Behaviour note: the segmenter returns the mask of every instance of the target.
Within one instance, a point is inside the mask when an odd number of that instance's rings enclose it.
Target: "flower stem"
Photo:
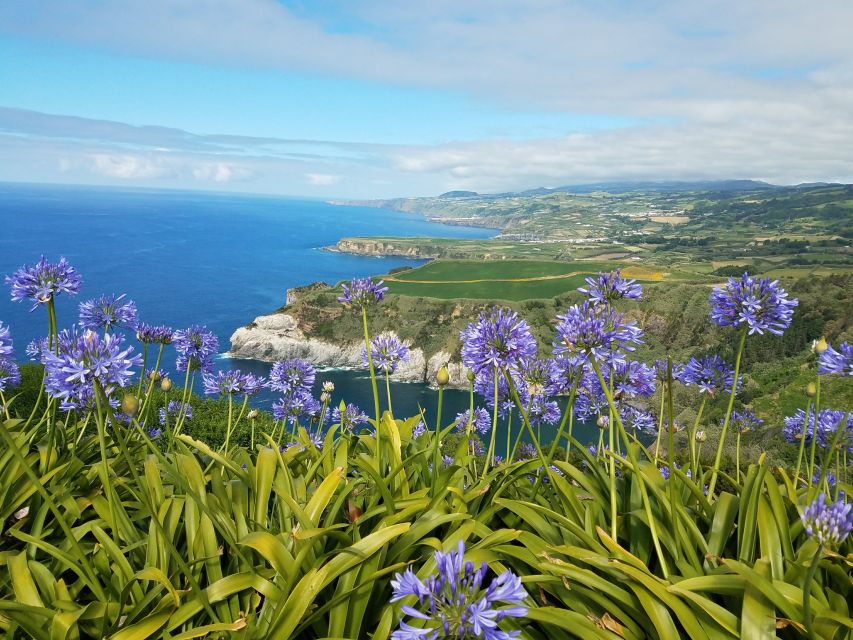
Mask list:
[[[690,441],[689,444],[690,460],[691,468],[694,478],[697,478],[698,468],[698,455],[696,451],[696,435],[698,428],[707,400],[707,395],[702,393],[702,400],[691,430],[689,437]]]
[[[390,415],[393,418],[392,402],[390,388],[389,374],[388,371],[385,371],[385,380],[388,409]]]
[[[436,421],[435,436],[433,462],[433,469],[435,474],[437,474],[439,469],[440,449],[441,423],[441,415],[442,411],[444,386],[439,384],[438,393],[437,412]]]
[[[379,397],[375,373],[370,347],[370,341],[369,337],[366,310],[362,305],[361,312],[362,310],[363,329],[365,344],[367,358],[372,387],[374,402],[376,424],[377,432],[379,427],[380,414]]]
[[[493,377],[494,382],[493,387],[493,412],[492,425],[490,437],[490,441],[484,465],[482,477],[484,478],[491,464],[494,454],[495,449],[498,414],[498,380],[499,370],[495,366]]]
[[[803,425],[800,436],[800,442],[798,456],[795,473],[795,478],[794,485],[796,489],[799,485],[799,481],[801,465],[804,455],[806,435],[806,429],[808,424],[808,420],[812,407],[811,400],[807,398],[807,406],[805,410]]]
[[[814,416],[812,434],[812,441],[810,446],[808,480],[808,486],[810,490],[813,483],[815,456],[817,440],[817,434],[820,412],[820,389],[821,375],[816,375],[816,390],[814,410]],[[808,423],[804,421],[803,428],[803,432],[804,438]]]
[[[654,465],[657,467],[659,456],[659,452],[662,435],[664,414],[666,394],[666,382],[664,382],[664,386],[661,390],[661,399],[659,415],[658,433],[655,446]]]
[[[811,611],[811,585],[813,581],[823,554],[823,545],[819,544],[808,570],[803,587],[803,616],[807,634],[810,639],[814,639],[816,637],[814,632]]]
[[[711,479],[709,484],[708,495],[709,499],[713,498],[717,480],[723,449],[737,390],[741,360],[745,344],[747,334],[748,326],[745,324],[741,332],[741,336],[736,357],[733,384],[718,444],[713,467]]]

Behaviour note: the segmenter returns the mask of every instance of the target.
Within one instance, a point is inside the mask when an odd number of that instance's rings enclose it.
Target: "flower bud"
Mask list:
[[[436,381],[439,386],[443,387],[449,383],[449,373],[446,367],[442,366],[438,371],[436,375]]]
[[[331,394],[334,391],[335,387],[334,383],[330,381],[325,381],[323,384],[322,388],[323,392]]]
[[[597,422],[597,427],[600,429],[606,429],[608,426],[608,419],[607,417],[602,415],[598,417]]]
[[[467,378],[469,382],[473,382],[474,381],[476,376],[475,375],[473,371],[469,370],[467,374]]]
[[[125,394],[122,399],[121,404],[122,412],[128,416],[133,417],[136,415],[139,410],[139,399],[135,396],[131,394]]]
[[[812,349],[814,353],[818,355],[823,354],[827,350],[828,346],[826,339],[823,336],[818,340],[813,341]]]
[[[148,376],[151,381],[156,382],[160,380],[161,378],[160,372],[155,369],[149,372]]]
[[[172,386],[172,384],[171,380],[167,377],[162,379],[160,383],[160,387],[163,392],[167,392],[171,390]]]
[[[812,398],[816,396],[817,390],[815,383],[808,383],[805,388],[805,393],[807,397]]]
[[[249,411],[247,415],[249,419],[253,419],[252,420],[257,418],[259,414],[259,412],[257,409],[253,409]]]
[[[324,403],[330,402],[329,401],[331,397],[330,394],[326,392],[322,392],[319,397],[320,401]]]
[[[696,441],[702,443],[700,442],[705,442],[707,439],[707,435],[706,431],[702,430],[697,430],[695,437]]]

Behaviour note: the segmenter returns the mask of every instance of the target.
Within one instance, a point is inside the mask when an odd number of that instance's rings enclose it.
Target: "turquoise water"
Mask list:
[[[228,350],[230,336],[236,328],[285,304],[285,289],[321,280],[330,283],[354,277],[383,273],[397,266],[421,264],[410,259],[361,257],[320,250],[346,236],[365,235],[485,238],[494,232],[486,229],[439,225],[418,216],[371,208],[333,206],[319,200],[174,191],[126,190],[85,187],[0,184],[0,275],[7,275],[25,263],[35,262],[43,253],[50,261],[65,256],[83,276],[83,288],[78,298],[58,297],[57,302],[60,327],[76,322],[78,302],[105,293],[124,293],[137,303],[142,321],[179,327],[203,323],[218,335],[222,353]],[[46,318],[43,308],[30,313],[28,303],[11,303],[5,285],[0,300],[0,319],[11,326],[18,358],[23,360],[26,343],[46,333]],[[317,376],[319,380],[330,379],[336,383],[335,403],[342,398],[368,409],[373,404],[369,381],[362,372],[330,371]],[[435,392],[422,384],[394,384],[395,414],[411,415],[423,408],[434,421]],[[449,390],[445,400],[445,416],[451,416],[468,407],[468,393]],[[217,362],[221,368],[237,367],[266,374],[269,364],[222,359]],[[258,398],[258,405],[268,407],[274,399],[270,394]],[[170,354],[167,369],[175,358]]]

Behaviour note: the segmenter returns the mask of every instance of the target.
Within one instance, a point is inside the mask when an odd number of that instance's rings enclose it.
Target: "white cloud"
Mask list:
[[[127,154],[120,155],[99,153],[94,155],[90,158],[92,171],[103,176],[125,180],[131,180],[161,178],[175,177],[176,175],[173,169],[159,159]],[[66,162],[60,166],[68,166]]]
[[[307,173],[305,176],[310,186],[331,186],[337,184],[341,181],[341,176],[337,175],[316,173]]]

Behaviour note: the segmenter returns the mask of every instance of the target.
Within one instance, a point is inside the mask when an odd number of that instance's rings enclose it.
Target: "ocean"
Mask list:
[[[314,199],[175,191],[0,183],[0,275],[4,276],[44,255],[51,262],[63,255],[83,277],[82,291],[77,298],[57,297],[59,328],[76,323],[78,303],[101,294],[124,294],[136,302],[142,321],[179,328],[203,323],[218,336],[223,354],[235,329],[284,305],[287,288],[322,281],[332,284],[345,279],[381,274],[395,267],[417,265],[423,261],[391,257],[362,257],[321,250],[344,236],[424,236],[462,238],[487,238],[494,230],[432,223],[417,215],[364,207],[336,206]],[[0,294],[0,319],[11,328],[18,360],[25,360],[24,349],[28,342],[46,334],[47,320],[43,308],[30,312],[30,303],[12,303],[4,284],[5,293]],[[371,384],[363,371],[321,371],[318,381],[332,380],[336,386],[333,402],[353,402],[367,410],[372,406]],[[434,420],[437,394],[425,384],[401,383],[392,386],[395,416],[408,416],[423,410],[430,421]],[[448,390],[445,394],[443,417],[454,415],[470,406],[468,392]],[[218,368],[238,368],[266,375],[269,364],[219,357]],[[268,409],[275,397],[270,392],[257,398],[257,406]],[[586,425],[578,435],[587,441],[598,435]],[[165,369],[173,365],[174,357],[170,354]]]

